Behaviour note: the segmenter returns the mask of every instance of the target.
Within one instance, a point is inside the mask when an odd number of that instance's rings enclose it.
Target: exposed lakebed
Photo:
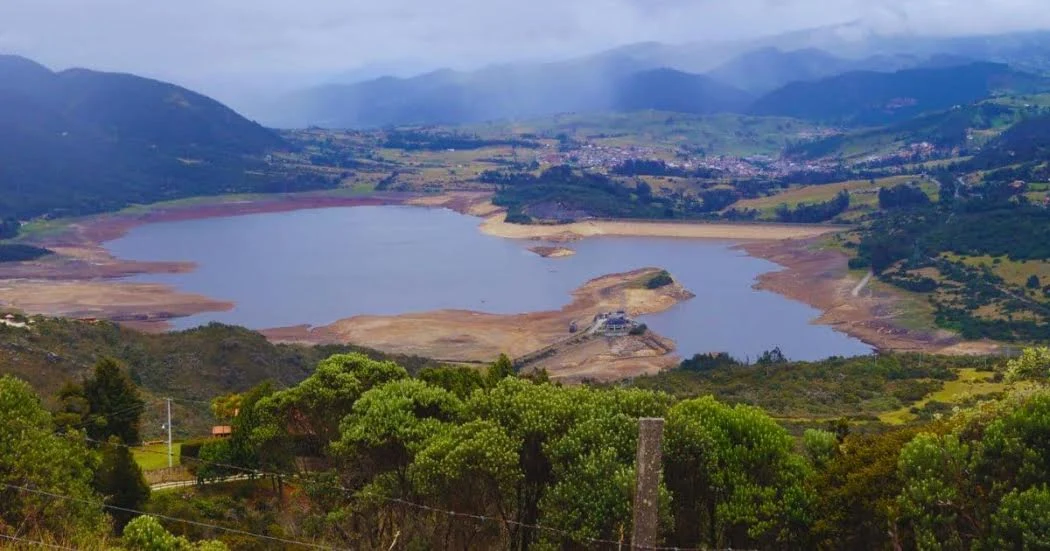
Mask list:
[[[322,325],[359,314],[392,315],[444,309],[460,309],[505,314],[559,309],[570,301],[571,292],[594,277],[652,266],[667,269],[697,297],[664,312],[642,318],[653,330],[676,341],[681,357],[700,352],[725,351],[742,358],[778,346],[795,360],[868,353],[871,347],[831,328],[810,323],[821,312],[773,293],[753,289],[757,275],[779,269],[776,264],[747,255],[728,241],[661,238],[595,237],[572,243],[575,256],[545,259],[527,250],[537,242],[494,237],[479,232],[477,218],[442,209],[395,206],[361,206],[246,215],[141,225],[105,245],[116,257],[141,261],[190,261],[197,269],[186,273],[141,275],[132,280],[168,284],[178,289],[236,303],[232,310],[173,319],[178,329],[215,321],[259,329],[303,324]]]

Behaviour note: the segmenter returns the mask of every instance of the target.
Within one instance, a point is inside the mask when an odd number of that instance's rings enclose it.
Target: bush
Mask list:
[[[632,328],[629,332],[630,335],[638,336],[646,333],[648,329],[646,324],[638,324]]]
[[[666,271],[662,271],[654,276],[645,284],[648,289],[657,289],[672,284],[674,281],[670,274]]]
[[[193,473],[196,469],[199,464],[200,452],[201,448],[206,444],[212,441],[211,439],[197,439],[183,442],[180,447],[180,463]]]
[[[0,262],[13,262],[34,260],[52,253],[50,250],[33,246],[21,244],[0,244]]]

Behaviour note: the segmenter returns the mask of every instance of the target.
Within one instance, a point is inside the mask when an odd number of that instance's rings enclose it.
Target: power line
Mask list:
[[[380,499],[389,502],[411,507],[422,510],[444,514],[450,517],[492,522],[532,529],[571,538],[575,540],[582,539],[584,543],[598,543],[616,545],[622,545],[626,543],[620,541],[586,537],[581,538],[569,531],[551,527],[488,516],[442,509],[380,494],[370,493],[361,494],[360,492],[333,483],[329,483],[324,485],[331,489],[343,491],[351,495],[358,495]],[[216,466],[259,476],[268,476],[294,479],[301,478],[299,474],[271,472],[193,458],[184,458],[197,463]],[[700,551],[707,548],[691,548],[654,546],[640,548],[655,551]],[[164,454],[164,452],[152,450],[140,450],[146,453]]]
[[[567,530],[512,520],[442,509],[380,494],[362,493],[338,484],[326,483],[325,487],[347,493],[351,496],[371,497],[421,510],[443,514],[452,518],[459,518],[498,523],[541,531],[577,540],[584,540],[580,543],[595,543],[615,545],[624,545],[620,541],[578,536]],[[187,457],[183,459],[203,465],[209,465],[242,472],[255,476],[267,476],[293,479],[300,479],[301,475],[294,473],[272,472],[235,465]],[[172,521],[209,526],[187,520],[168,517],[101,504],[103,507],[141,514],[146,514]],[[655,546],[640,548],[652,551],[712,551],[705,548],[690,548]],[[121,443],[110,443],[84,436],[85,440],[92,443],[112,445],[132,450],[137,450],[132,446]],[[167,456],[167,452],[138,448],[139,453],[149,453]],[[326,549],[336,549],[301,542],[289,541],[289,542]],[[219,527],[213,527],[245,535],[255,535],[250,533]],[[262,537],[270,536],[256,535]]]
[[[49,543],[42,541],[29,539],[10,535],[0,534],[0,539],[28,543],[33,545],[55,549],[74,551],[76,551],[75,548]]]
[[[340,548],[260,534],[245,531],[201,522],[121,507],[91,500],[73,497],[37,489],[0,482],[1,485],[10,489],[23,491],[53,498],[82,503],[112,510],[150,516],[160,519],[187,524],[204,528],[210,528],[235,534],[258,538],[282,543],[298,545],[318,549],[332,550]]]

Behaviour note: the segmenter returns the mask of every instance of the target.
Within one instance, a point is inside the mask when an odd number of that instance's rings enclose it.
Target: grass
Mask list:
[[[1025,288],[1029,278],[1033,275],[1038,277],[1042,286],[1050,284],[1050,261],[1035,260],[1021,261],[1012,260],[1006,257],[976,256],[964,256],[944,252],[943,257],[954,262],[961,262],[970,266],[979,267],[984,266],[988,267],[997,275],[1002,278],[1010,285]],[[1025,289],[1030,295],[1041,300],[1043,296],[1041,289],[1031,290]]]
[[[888,424],[899,425],[915,420],[917,416],[909,411],[913,408],[921,409],[927,404],[933,401],[950,404],[958,404],[970,398],[999,394],[1011,388],[1010,383],[998,383],[991,380],[994,376],[994,372],[978,371],[973,368],[965,368],[958,371],[959,377],[956,381],[946,381],[941,389],[928,395],[921,400],[898,410],[878,415],[881,421]]]
[[[851,209],[876,206],[878,202],[878,190],[884,187],[890,187],[908,182],[919,181],[919,177],[906,175],[889,177],[875,180],[874,185],[868,180],[857,180],[831,184],[796,187],[772,196],[739,201],[732,207],[756,209],[768,216],[772,215],[777,206],[784,203],[793,208],[802,203],[813,203],[831,200],[841,191],[846,190],[851,194]],[[936,189],[936,185],[930,182],[921,182],[921,187],[929,194]]]
[[[562,133],[602,145],[624,147],[634,146],[671,148],[688,146],[701,148],[709,155],[777,155],[788,143],[821,133],[821,127],[794,119],[775,117],[754,117],[728,114],[707,116],[653,111],[642,111],[630,113],[578,114],[563,114],[514,123],[509,126],[505,124],[483,124],[464,127],[460,129],[488,137],[505,136],[508,132],[517,134],[528,133],[552,136]]]
[[[868,287],[872,292],[880,294],[890,294],[896,298],[895,307],[893,314],[894,324],[904,329],[916,331],[928,331],[936,329],[935,310],[927,295],[911,292],[882,282],[874,277],[869,283]]]
[[[143,471],[148,471],[168,468],[167,443],[152,445],[132,449],[133,457]],[[180,459],[181,443],[173,442],[172,446],[173,462],[173,466],[180,466]]]

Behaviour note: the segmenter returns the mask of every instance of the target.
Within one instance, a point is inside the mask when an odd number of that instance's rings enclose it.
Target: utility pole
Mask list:
[[[639,423],[639,433],[636,466],[636,484],[633,508],[633,526],[631,542],[631,550],[651,549],[655,546],[658,524],[658,510],[659,486],[662,457],[662,442],[664,418],[640,418]]]
[[[167,411],[167,421],[166,425],[167,429],[168,464],[170,470],[173,466],[172,439],[171,403],[171,399],[166,397]]]

